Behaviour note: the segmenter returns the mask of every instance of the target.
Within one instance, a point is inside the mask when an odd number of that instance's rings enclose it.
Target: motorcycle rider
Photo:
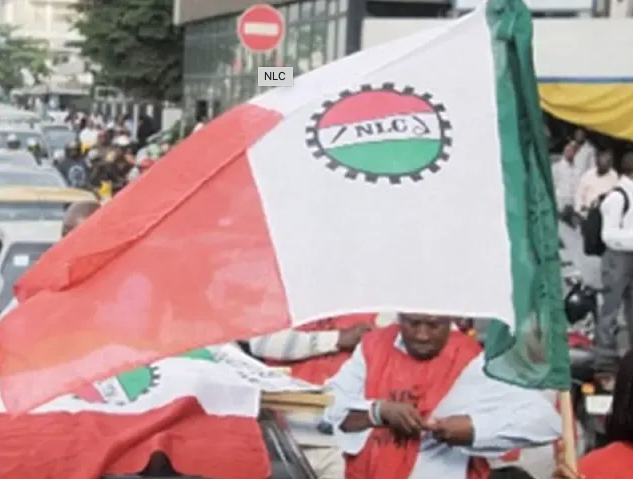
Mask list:
[[[21,143],[19,139],[16,134],[12,133],[7,136],[6,144],[7,148],[7,149],[14,150],[19,150],[21,147]]]
[[[65,147],[65,159],[58,164],[57,167],[64,177],[70,187],[77,188],[87,188],[89,180],[89,169],[81,154],[81,146],[77,140],[73,140]]]
[[[29,138],[27,141],[27,149],[36,159],[38,163],[41,163],[41,160],[43,156],[43,151],[41,146],[37,139],[33,138]]]

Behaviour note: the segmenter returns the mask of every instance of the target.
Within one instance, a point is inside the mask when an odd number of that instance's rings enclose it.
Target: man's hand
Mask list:
[[[425,427],[425,421],[415,407],[410,404],[392,401],[382,401],[380,404],[380,418],[384,424],[395,432],[402,435],[409,436],[419,435]]]
[[[576,474],[570,466],[566,463],[565,456],[565,448],[563,440],[559,440],[556,444],[556,468],[553,474],[552,479],[585,479],[582,475]]]
[[[439,442],[445,443],[454,446],[471,446],[474,440],[474,430],[471,418],[467,415],[457,415],[439,419],[431,419],[427,420],[424,426],[424,430],[428,431]]]
[[[363,335],[373,329],[371,325],[361,324],[344,330],[339,331],[339,338],[337,344],[337,349],[340,351],[353,351],[356,347],[360,341]]]

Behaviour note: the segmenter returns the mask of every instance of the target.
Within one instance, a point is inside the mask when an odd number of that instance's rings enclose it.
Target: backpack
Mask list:
[[[586,216],[581,223],[581,230],[583,241],[583,245],[584,253],[589,256],[602,256],[606,250],[606,246],[602,239],[602,226],[603,220],[600,208],[603,201],[608,195],[616,191],[623,195],[624,201],[623,216],[628,212],[630,205],[629,197],[621,187],[616,187],[610,192],[600,196],[589,208]]]

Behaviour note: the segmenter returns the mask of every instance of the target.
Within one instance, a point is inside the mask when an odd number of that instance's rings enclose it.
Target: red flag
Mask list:
[[[194,348],[278,330],[289,326],[287,305],[268,231],[247,162],[242,160],[249,145],[280,122],[280,114],[250,104],[236,108],[177,146],[139,181],[132,184],[49,251],[21,278],[15,290],[21,304],[0,322],[0,374],[2,378],[2,397],[8,411],[24,411],[91,382]]]
[[[75,479],[92,479],[106,475],[119,475],[142,472],[153,452],[161,451],[169,458],[174,469],[185,475],[226,479],[264,479],[270,476],[270,464],[266,447],[257,420],[244,417],[219,417],[205,414],[194,398],[187,398],[143,414],[105,414],[98,412],[67,413],[63,412],[37,413],[13,417],[7,414],[0,414],[0,476],[7,479],[45,477]]]

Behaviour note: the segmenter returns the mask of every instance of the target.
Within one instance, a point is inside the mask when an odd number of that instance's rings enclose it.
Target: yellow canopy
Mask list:
[[[617,79],[601,81],[591,80],[586,82],[561,79],[557,81],[543,81],[539,83],[539,90],[542,108],[549,113],[558,118],[616,138],[633,141],[633,79]]]

